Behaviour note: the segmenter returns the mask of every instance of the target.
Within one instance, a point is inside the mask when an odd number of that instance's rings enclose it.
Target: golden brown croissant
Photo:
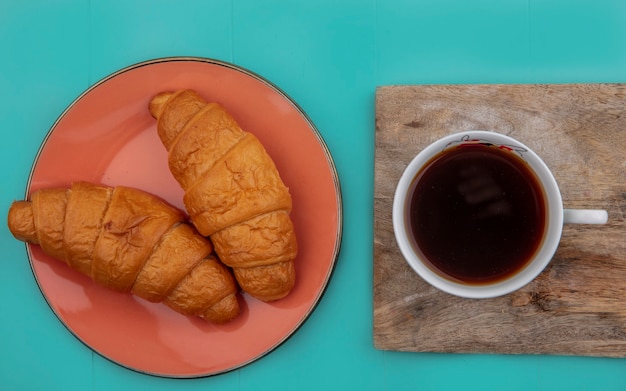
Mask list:
[[[269,301],[282,298],[290,292],[295,282],[294,260],[297,252],[296,236],[290,216],[292,201],[288,188],[284,184],[273,161],[259,141],[253,134],[243,131],[223,107],[215,103],[208,103],[193,90],[160,93],[151,100],[149,108],[152,115],[158,120],[157,125],[158,134],[168,152],[170,170],[185,192],[183,200],[192,222],[202,235],[209,236],[221,261],[233,268],[235,277],[242,289],[258,299]]]
[[[74,182],[70,188],[42,189],[33,193],[30,201],[17,201],[12,204],[8,216],[8,228],[17,239],[39,245],[45,253],[66,263],[105,287],[122,292],[130,292],[151,302],[163,302],[176,311],[189,316],[199,316],[215,323],[224,323],[236,317],[239,312],[236,284],[230,271],[214,257],[212,244],[184,221],[184,214],[153,195],[133,188],[100,186],[84,182]]]

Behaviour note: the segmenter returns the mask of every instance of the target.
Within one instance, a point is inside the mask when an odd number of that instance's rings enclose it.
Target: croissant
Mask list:
[[[210,237],[220,260],[233,269],[234,275],[242,290],[263,301],[271,301],[285,297],[294,287],[296,276],[294,262],[298,248],[293,224],[290,216],[292,201],[289,191],[283,182],[273,161],[257,138],[251,133],[243,131],[229,113],[218,103],[208,103],[192,89],[173,92],[162,92],[153,97],[148,109],[157,122],[157,132],[168,153],[169,170],[185,192],[183,202],[193,224],[202,235]]]
[[[149,193],[126,187],[108,187],[82,182],[74,182],[69,189],[61,188],[42,189],[32,193],[30,201],[16,201],[11,205],[8,215],[8,225],[13,236],[19,240],[39,245],[43,252],[54,258],[66,262],[68,266],[90,277],[97,283],[118,292],[129,292],[151,302],[163,302],[175,311],[188,316],[198,316],[215,323],[224,323],[236,317],[239,312],[236,284],[230,270],[215,258],[212,244],[184,221],[185,217],[182,212]]]

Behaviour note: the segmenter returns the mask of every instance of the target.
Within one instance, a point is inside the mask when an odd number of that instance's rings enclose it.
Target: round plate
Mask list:
[[[143,62],[121,70],[100,81],[77,98],[62,114],[50,130],[35,160],[27,189],[27,196],[41,187],[69,187],[73,181],[81,180],[113,186],[125,185],[151,192],[182,209],[182,191],[168,170],[167,153],[158,138],[155,121],[148,112],[148,102],[157,92],[187,88],[195,89],[207,100],[221,103],[234,117],[243,129],[254,133],[261,141],[274,161],[293,198],[292,218],[298,239],[299,253],[296,261],[297,283],[288,297],[272,303],[263,303],[245,294],[241,295],[242,314],[227,325],[216,326],[197,318],[184,317],[162,304],[150,303],[134,296],[110,291],[95,284],[90,279],[42,253],[38,246],[26,246],[37,283],[54,313],[75,336],[96,352],[118,364],[139,372],[168,377],[196,377],[214,375],[238,368],[262,357],[276,348],[297,330],[313,311],[329,282],[340,248],[342,229],[341,194],[336,170],[331,156],[320,134],[298,105],[275,86],[254,73],[231,64],[209,59],[175,57]]]

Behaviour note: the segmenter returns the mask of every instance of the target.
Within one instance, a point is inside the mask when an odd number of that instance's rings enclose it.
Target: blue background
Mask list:
[[[397,390],[461,389],[472,390],[626,390],[626,360],[601,358],[400,353],[375,350],[372,341],[372,275],[374,135],[374,96],[376,86],[393,84],[626,82],[626,2],[619,0],[328,0],[134,1],[73,0],[39,1],[3,0],[0,4],[0,158],[3,164],[0,209],[6,212],[12,200],[23,198],[30,168],[42,140],[60,113],[86,88],[116,70],[141,61],[164,56],[201,56],[227,61],[248,68],[273,82],[300,104],[318,127],[335,159],[344,195],[344,241],[333,279],[317,310],[295,335],[268,356],[241,369],[217,377],[187,380],[163,379],[126,370],[92,352],[69,333],[50,310],[35,283],[22,243],[12,238],[4,223],[0,228],[0,280],[0,388],[8,390],[109,390],[151,389],[204,390],[324,389]]]

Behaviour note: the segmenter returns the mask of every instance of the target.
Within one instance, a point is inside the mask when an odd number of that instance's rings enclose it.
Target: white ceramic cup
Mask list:
[[[398,183],[393,199],[393,227],[397,243],[405,259],[418,275],[433,286],[443,291],[457,296],[469,298],[487,298],[500,296],[514,291],[526,285],[541,273],[551,260],[559,244],[564,223],[595,224],[605,224],[609,217],[605,210],[584,210],[564,209],[559,188],[556,181],[546,164],[529,148],[517,140],[499,133],[477,130],[448,135],[436,141],[421,151],[406,167]],[[543,239],[538,250],[525,267],[503,280],[482,284],[467,284],[449,279],[432,270],[416,251],[409,236],[411,234],[407,211],[412,183],[415,177],[434,156],[447,149],[463,143],[480,143],[500,146],[519,154],[535,174],[544,190],[546,205],[546,225]]]

